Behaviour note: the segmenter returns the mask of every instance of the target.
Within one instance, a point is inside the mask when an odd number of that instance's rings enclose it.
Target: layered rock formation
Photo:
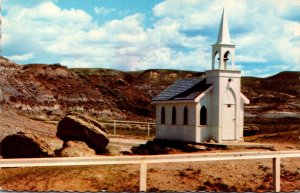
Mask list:
[[[5,158],[27,158],[50,157],[75,157],[94,156],[98,154],[106,153],[106,148],[109,142],[108,134],[99,122],[89,117],[79,114],[73,114],[75,113],[66,115],[59,123],[56,134],[58,138],[51,137],[34,133],[29,131],[25,132],[21,131],[7,136],[1,141],[1,148],[0,155]]]
[[[69,141],[80,141],[85,142],[88,146],[96,151],[96,153],[103,153],[105,149],[109,142],[108,135],[106,131],[101,125],[100,123],[93,119],[83,115],[74,114],[70,114],[66,116],[59,122],[57,129],[57,137],[63,140],[65,143]]]
[[[27,158],[48,157],[55,157],[55,151],[62,148],[62,141],[55,139],[48,138],[39,136],[39,135],[29,132],[18,132],[18,133],[11,135],[8,136],[2,140],[1,145],[1,155],[5,158]]]

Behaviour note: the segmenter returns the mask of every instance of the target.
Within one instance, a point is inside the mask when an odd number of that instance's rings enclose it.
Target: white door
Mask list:
[[[223,106],[223,115],[222,113],[223,118],[222,127],[222,140],[235,140],[235,120],[236,122],[235,115],[235,105],[233,104],[226,104],[224,105]]]

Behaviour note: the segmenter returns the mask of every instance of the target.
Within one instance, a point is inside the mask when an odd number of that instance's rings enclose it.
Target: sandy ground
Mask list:
[[[8,112],[4,114],[0,114],[0,141],[7,135],[15,133],[19,131],[30,131],[43,135],[47,136],[54,137],[56,133],[56,125],[45,123],[38,121],[33,120],[23,116]]]
[[[272,191],[272,160],[268,159],[261,160],[216,161],[210,162],[171,163],[165,164],[149,164],[147,181],[148,191],[254,191],[259,192]],[[103,190],[110,191],[139,191],[139,165],[106,165],[104,166],[83,166],[61,167],[44,167],[22,168],[2,168],[0,171],[0,186],[4,190],[27,191],[99,191]],[[55,136],[56,126],[36,121],[20,116],[4,115],[0,115],[0,122],[1,136],[21,130],[31,130],[51,137]],[[246,138],[246,141],[273,144],[276,150],[300,150],[300,142],[299,137],[300,131],[292,131],[294,132],[280,133],[269,135],[259,135]],[[300,191],[300,158],[281,159],[281,183],[282,191]],[[127,151],[133,146],[146,143],[146,139],[136,139],[127,136],[111,136],[111,144],[118,151]],[[268,149],[249,149],[235,148],[228,150],[215,150],[209,152],[259,151],[271,151]]]
[[[256,191],[260,192],[267,191],[272,191],[272,171],[271,160],[266,159],[264,160],[251,160],[202,162],[184,163],[160,164],[149,164],[147,183],[149,191],[249,191]],[[33,191],[99,191],[103,190],[110,191],[138,191],[139,183],[139,169],[138,165],[120,165],[106,166],[92,166],[88,167],[84,166],[64,167],[46,167],[3,169],[1,171],[0,184],[4,190]],[[281,166],[281,183],[282,191],[300,191],[300,159],[283,159]]]

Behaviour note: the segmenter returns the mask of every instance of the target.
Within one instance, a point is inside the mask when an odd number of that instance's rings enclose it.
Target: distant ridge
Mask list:
[[[179,79],[184,78],[194,78],[204,76],[204,72],[185,71],[170,69],[152,69],[129,72],[111,69],[99,68],[68,68],[59,64],[39,64],[19,65],[10,61],[4,57],[0,57],[0,84],[2,91],[1,104],[4,108],[8,108],[17,112],[41,119],[57,119],[67,112],[72,111],[82,112],[103,119],[124,119],[149,120],[154,118],[154,110],[150,100],[167,87]],[[246,77],[242,77],[242,92],[250,99],[251,103],[245,111],[252,114],[260,114],[270,110],[277,111],[300,112],[300,107],[295,104],[300,102],[300,72],[292,72],[286,71],[266,78]],[[257,106],[263,108],[251,108]]]

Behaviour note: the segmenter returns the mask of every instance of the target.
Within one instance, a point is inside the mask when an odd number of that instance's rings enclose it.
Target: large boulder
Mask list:
[[[68,114],[59,122],[56,135],[65,142],[70,141],[82,141],[86,143],[89,147],[95,150],[98,155],[98,153],[102,153],[106,150],[105,149],[109,142],[108,134],[101,124],[95,120],[89,117],[83,115],[75,114]]]
[[[4,138],[1,143],[1,155],[5,158],[27,158],[50,157],[54,157],[55,155],[55,151],[61,148],[62,148],[62,141],[56,139],[45,138],[33,133],[29,132],[22,132],[22,131],[15,134],[10,135]]]
[[[58,156],[65,157],[92,157],[96,155],[95,151],[93,149],[89,148],[87,144],[85,142],[77,141],[69,141],[64,144],[64,148],[58,153]]]

